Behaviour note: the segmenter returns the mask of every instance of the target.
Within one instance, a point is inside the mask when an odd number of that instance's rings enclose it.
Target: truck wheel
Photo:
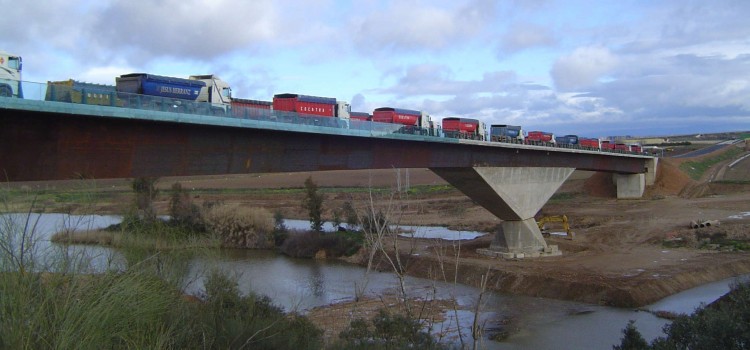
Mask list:
[[[3,97],[12,97],[12,92],[11,88],[7,85],[0,85],[0,96]]]

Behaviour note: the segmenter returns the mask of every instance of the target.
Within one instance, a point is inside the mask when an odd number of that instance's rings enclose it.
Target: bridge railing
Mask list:
[[[428,129],[404,125],[355,120],[348,120],[331,117],[252,107],[243,105],[223,106],[205,102],[197,102],[188,100],[120,92],[113,85],[93,84],[70,80],[68,81],[41,83],[24,81],[22,85],[24,93],[23,99],[41,101],[69,103],[79,105],[91,105],[99,107],[126,108],[151,111],[180,113],[209,118],[226,118],[285,124],[341,129],[344,133],[361,136],[400,137],[411,138],[415,136],[440,138],[439,130]],[[279,129],[285,129],[281,124]]]
[[[312,132],[324,130],[344,135],[433,140],[447,142],[459,142],[459,138],[452,138],[450,133],[443,133],[440,128],[422,128],[414,126],[330,117],[275,110],[259,107],[253,107],[241,104],[226,106],[188,100],[118,92],[114,85],[93,84],[70,80],[66,81],[41,83],[24,81],[22,87],[24,100],[35,100],[47,102],[75,104],[84,108],[91,106],[98,108],[124,108],[160,112],[174,113],[193,116],[193,121],[220,120],[226,120],[228,124],[234,125],[233,120],[257,121],[259,125],[281,130],[291,130],[290,125],[297,125],[296,129],[303,131]],[[526,141],[493,139],[492,142],[514,143],[547,147],[570,148],[596,152],[631,153],[613,150],[587,148]],[[175,120],[184,120],[188,118],[175,116]]]

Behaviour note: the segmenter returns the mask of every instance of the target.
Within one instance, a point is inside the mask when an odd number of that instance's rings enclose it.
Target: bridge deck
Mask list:
[[[477,141],[398,133],[397,126],[386,125],[368,130],[284,123],[274,121],[203,115],[46,101],[6,98],[0,98],[0,136],[4,145],[0,151],[0,165],[10,181],[71,178],[76,176],[95,177],[171,176],[211,174],[409,167],[429,168],[442,167],[508,166],[573,167],[580,169],[631,174],[644,172],[647,156],[507,143]]]

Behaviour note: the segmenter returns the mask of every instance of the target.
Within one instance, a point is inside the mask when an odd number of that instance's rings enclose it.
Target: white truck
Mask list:
[[[15,97],[22,98],[23,96],[21,85],[22,58],[20,56],[11,54],[0,50],[0,97]]]

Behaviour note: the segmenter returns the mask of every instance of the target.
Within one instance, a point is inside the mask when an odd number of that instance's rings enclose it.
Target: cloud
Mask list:
[[[480,80],[456,80],[453,72],[448,66],[435,64],[420,64],[409,66],[398,78],[395,85],[377,90],[381,93],[392,94],[401,97],[433,95],[462,95],[497,91],[510,84],[515,84],[517,79],[515,73],[508,71],[485,72]],[[385,74],[392,75],[392,70]]]
[[[572,91],[589,88],[603,78],[615,68],[618,66],[618,58],[614,55],[606,47],[581,47],[576,49],[570,54],[559,58],[554,64],[552,68],[551,74],[557,89],[561,91]]]
[[[450,2],[437,3],[432,1],[410,0],[412,1],[390,1],[383,8],[371,9],[365,16],[353,18],[347,27],[352,28],[352,38],[354,46],[361,51],[367,53],[377,53],[401,51],[437,50],[460,46],[462,41],[477,33],[490,21],[494,13],[494,2],[487,0],[482,0],[466,2],[457,6]]]
[[[547,27],[531,23],[516,23],[508,28],[507,32],[502,36],[499,46],[499,52],[500,56],[507,54],[512,54],[527,49],[541,47],[546,47],[556,45],[558,41],[551,29]]]
[[[273,38],[276,29],[274,25],[276,14],[271,0],[260,0],[249,2],[238,2],[226,0],[207,1],[201,0],[152,0],[142,1],[114,0],[96,14],[97,20],[93,25],[91,37],[105,52],[105,56],[124,55],[130,60],[144,62],[160,57],[172,57],[181,59],[208,60]]]

